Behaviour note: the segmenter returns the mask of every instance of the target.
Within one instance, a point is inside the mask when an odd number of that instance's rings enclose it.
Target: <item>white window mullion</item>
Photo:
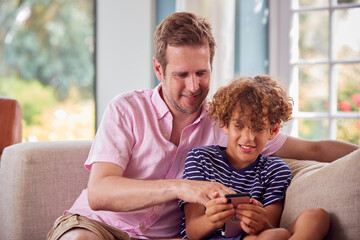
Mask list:
[[[330,116],[329,121],[329,139],[333,139],[332,140],[336,139],[337,133],[337,122],[335,118],[333,117],[336,115],[337,111],[337,79],[335,79],[336,74],[333,59],[334,61],[333,46],[333,37],[334,11],[333,7],[335,3],[334,4],[334,0],[329,0],[329,7],[330,5],[329,12],[329,47],[328,51],[330,52],[328,54],[329,62],[329,112]]]

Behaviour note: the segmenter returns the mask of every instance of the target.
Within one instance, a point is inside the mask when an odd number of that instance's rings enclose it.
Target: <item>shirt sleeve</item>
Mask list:
[[[275,158],[269,157],[267,161],[267,172],[265,177],[266,181],[265,192],[263,196],[263,205],[266,206],[274,203],[285,198],[287,188],[289,187],[292,178],[291,171],[287,164],[280,158]]]
[[[131,156],[131,151],[134,141],[134,137],[132,131],[132,117],[119,102],[124,102],[125,100],[120,101],[120,97],[113,100],[108,104],[93,142],[87,159],[84,166],[89,170],[94,162],[106,162],[113,163],[125,169]]]
[[[283,145],[287,139],[287,135],[279,132],[279,133],[275,135],[275,136],[272,140],[268,141],[267,142],[262,152],[263,157],[264,156],[268,156],[273,154],[279,150]]]

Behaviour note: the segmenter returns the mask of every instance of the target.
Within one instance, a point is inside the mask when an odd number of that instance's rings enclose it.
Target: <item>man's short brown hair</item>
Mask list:
[[[212,68],[213,59],[215,52],[215,40],[212,34],[210,25],[205,18],[199,17],[192,13],[184,12],[178,12],[170,15],[161,22],[156,29],[154,37],[155,55],[156,58],[164,70],[165,73],[167,64],[166,51],[168,45],[175,46],[200,46],[208,44],[210,51],[210,64]]]

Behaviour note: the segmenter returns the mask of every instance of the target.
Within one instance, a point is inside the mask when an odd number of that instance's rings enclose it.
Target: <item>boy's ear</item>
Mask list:
[[[224,125],[226,126],[222,127],[223,132],[224,132],[227,136],[229,132],[228,127],[229,126]]]
[[[268,139],[268,140],[272,140],[276,135],[279,131],[280,129],[280,125],[277,123],[273,125],[270,129],[270,135]]]

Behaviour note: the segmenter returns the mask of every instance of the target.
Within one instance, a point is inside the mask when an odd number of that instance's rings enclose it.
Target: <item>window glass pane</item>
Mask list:
[[[360,31],[354,29],[354,27],[360,23],[360,8],[351,8],[353,9],[339,10],[334,11],[334,19],[335,17],[334,26],[333,36],[334,42],[333,47],[336,60],[337,59],[360,59]]]
[[[340,64],[336,65],[335,70],[337,81],[338,108],[338,111],[347,112],[352,111],[356,112],[360,112],[360,63],[358,64]]]
[[[299,66],[299,110],[306,112],[326,112],[328,109],[329,77],[328,70],[328,65],[322,65]]]
[[[343,4],[356,3],[360,3],[360,0],[337,0],[338,5],[339,4]]]
[[[360,145],[360,119],[341,119],[337,120],[337,139],[340,140],[347,141],[354,144]]]
[[[312,11],[310,12],[303,12],[299,13],[299,43],[298,41],[299,49],[299,59],[328,59],[329,39],[329,16],[328,11]]]
[[[329,122],[327,119],[323,119],[307,120],[299,119],[298,123],[299,129],[299,137],[306,139],[313,140],[319,140],[328,139],[328,130]]]
[[[298,0],[298,6],[301,7],[319,7],[328,6],[329,2],[329,0]]]
[[[47,141],[56,140],[93,139],[95,128],[94,75],[94,1],[88,0],[70,1],[72,0],[56,1],[38,0],[12,1],[2,1],[0,16],[0,94],[18,100],[22,109],[23,119],[23,141]]]

